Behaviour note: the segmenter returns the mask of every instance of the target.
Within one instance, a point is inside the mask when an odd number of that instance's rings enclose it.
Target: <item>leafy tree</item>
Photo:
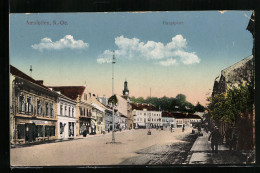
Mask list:
[[[253,111],[254,99],[254,89],[252,85],[239,85],[241,86],[235,88],[229,89],[226,93],[222,93],[214,95],[214,96],[209,99],[210,103],[208,107],[210,115],[215,119],[222,121],[227,122],[234,124],[239,118],[245,114],[251,113]]]
[[[204,112],[205,110],[204,106],[203,106],[198,102],[194,108],[194,111],[197,112]]]
[[[118,99],[117,99],[116,95],[111,96],[108,100],[108,102],[114,104],[112,105],[116,105],[118,103]]]

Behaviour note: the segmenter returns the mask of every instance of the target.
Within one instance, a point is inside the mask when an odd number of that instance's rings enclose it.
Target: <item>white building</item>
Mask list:
[[[74,138],[76,135],[76,102],[69,98],[63,95],[59,92],[57,92],[59,95],[57,107],[58,121],[58,139],[63,139]]]
[[[131,103],[134,119],[134,128],[148,128],[150,124],[150,127],[158,127],[162,126],[162,112],[157,109],[156,108],[156,107],[150,104],[139,104]]]
[[[173,113],[167,112],[162,112],[162,123],[163,127],[168,128],[166,127],[170,127],[175,128],[175,119],[172,114]]]
[[[180,113],[172,113],[172,114],[175,119],[175,127],[178,128],[182,128],[183,126],[186,127],[191,127],[201,122],[201,117],[197,115],[192,114]]]

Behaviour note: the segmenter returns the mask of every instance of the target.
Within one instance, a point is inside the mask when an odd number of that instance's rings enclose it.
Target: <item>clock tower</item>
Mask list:
[[[129,96],[129,89],[128,91],[127,81],[125,81],[124,84],[123,96]]]

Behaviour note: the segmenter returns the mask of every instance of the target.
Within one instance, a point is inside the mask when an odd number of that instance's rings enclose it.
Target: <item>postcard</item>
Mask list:
[[[254,42],[255,16],[254,11],[237,11],[175,11],[107,12],[55,13],[10,13],[10,163],[12,167],[29,166],[87,166],[142,165],[149,166],[200,165],[255,165],[255,63]]]

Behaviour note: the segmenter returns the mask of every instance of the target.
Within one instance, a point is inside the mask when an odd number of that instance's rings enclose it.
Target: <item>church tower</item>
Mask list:
[[[128,91],[127,81],[125,81],[124,84],[123,96],[129,96],[129,89]]]

